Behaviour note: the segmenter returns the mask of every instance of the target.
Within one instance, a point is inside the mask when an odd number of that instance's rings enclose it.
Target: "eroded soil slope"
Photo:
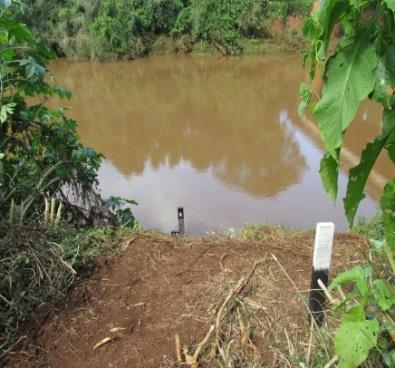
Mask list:
[[[249,274],[256,260],[263,260],[246,287],[230,301],[221,320],[221,347],[229,353],[217,356],[213,347],[214,333],[202,348],[198,358],[200,366],[212,366],[215,359],[232,360],[235,366],[245,367],[248,362],[258,362],[259,366],[282,367],[289,354],[297,356],[304,353],[308,327],[306,310],[289,278],[293,280],[300,292],[307,295],[310,280],[313,233],[289,235],[268,232],[266,239],[260,242],[228,240],[199,240],[163,238],[153,235],[142,234],[128,240],[128,245],[117,260],[108,265],[102,265],[90,279],[78,284],[58,307],[45,316],[37,316],[20,350],[10,355],[8,367],[52,367],[56,368],[97,367],[167,367],[176,366],[176,353],[175,334],[179,334],[181,350],[184,345],[191,352],[196,351],[196,344],[201,341],[215,322],[220,306],[240,279]],[[363,243],[361,239],[351,235],[340,235],[335,239],[334,260],[335,269],[342,268],[355,258],[355,245]],[[107,338],[108,342],[95,349],[95,345]],[[280,268],[279,263],[284,267],[288,275]],[[279,264],[273,259],[272,254],[278,259]]]

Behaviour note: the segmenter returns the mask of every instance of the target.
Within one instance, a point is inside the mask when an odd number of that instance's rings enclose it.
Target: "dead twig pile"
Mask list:
[[[263,360],[260,349],[256,345],[254,341],[254,327],[252,321],[258,310],[266,312],[266,308],[262,306],[247,296],[251,291],[251,287],[246,290],[254,276],[258,268],[267,264],[271,261],[267,258],[254,262],[253,266],[246,277],[241,277],[235,286],[231,288],[221,304],[215,310],[214,316],[206,334],[202,340],[195,345],[190,347],[184,346],[181,349],[181,343],[178,333],[175,337],[176,353],[177,360],[180,367],[185,365],[195,368],[202,366],[215,366],[232,367],[241,366],[245,367],[256,366],[251,364],[262,364]]]
[[[190,309],[194,318],[205,323],[199,338],[194,339],[192,343],[184,347],[177,334],[176,339],[176,367],[208,368],[213,367],[245,368],[260,367],[292,368],[298,366],[310,366],[319,362],[329,362],[333,356],[330,346],[329,336],[309,322],[308,300],[310,280],[312,234],[298,233],[274,235],[270,227],[269,231],[259,235],[259,239],[267,239],[258,241],[255,233],[245,235],[251,244],[262,246],[262,250],[271,251],[263,261],[253,263],[249,268],[241,267],[243,256],[241,255],[236,267],[232,267],[232,248],[231,244],[218,260],[221,272],[204,285],[205,292],[196,296],[196,300],[212,304],[209,309],[198,308]],[[361,238],[346,234],[338,236],[333,273],[339,268],[343,268],[359,255],[350,252],[361,242]],[[332,330],[337,326],[338,321],[332,317],[326,321]],[[247,275],[240,278],[239,272]],[[182,328],[178,334],[182,336]],[[292,242],[292,249],[288,246]]]

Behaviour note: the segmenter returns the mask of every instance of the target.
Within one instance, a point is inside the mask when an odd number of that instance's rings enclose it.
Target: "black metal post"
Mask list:
[[[181,236],[185,235],[185,230],[184,215],[184,211],[183,207],[178,207],[178,231]]]
[[[314,318],[315,321],[318,326],[321,326],[324,320],[325,314],[324,312],[325,310],[326,297],[324,292],[318,284],[318,280],[321,280],[324,285],[328,286],[329,270],[315,270],[313,269],[312,273],[310,290],[309,301],[310,317]]]

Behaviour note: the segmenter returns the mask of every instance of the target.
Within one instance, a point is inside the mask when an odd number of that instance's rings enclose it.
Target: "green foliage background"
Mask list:
[[[97,172],[101,162],[101,155],[82,145],[76,132],[77,122],[66,117],[63,109],[49,109],[46,105],[47,100],[54,96],[67,99],[71,93],[55,85],[47,65],[57,55],[35,37],[24,23],[14,19],[15,11],[20,9],[17,1],[0,0],[0,337],[0,366],[21,325],[29,313],[50,301],[61,297],[77,276],[78,271],[91,269],[98,256],[116,251],[116,245],[123,233],[136,229],[137,223],[129,206],[137,202],[116,197],[110,198],[106,204],[96,192]],[[53,204],[62,201],[63,214],[59,211],[57,221],[46,222],[48,198]],[[80,229],[73,225],[86,226],[98,224],[97,219],[105,225],[123,225],[121,229]]]
[[[10,212],[15,212],[14,202],[19,212],[19,223],[25,218],[33,219],[41,212],[44,202],[44,197],[51,197],[62,189],[73,190],[77,196],[89,192],[95,185],[101,157],[91,149],[85,147],[80,143],[76,130],[76,122],[66,117],[62,109],[51,110],[46,107],[45,103],[50,96],[69,97],[70,93],[53,84],[51,75],[47,69],[48,62],[56,56],[53,51],[35,38],[26,25],[14,19],[14,8],[7,9],[0,7],[0,220],[9,219]]]
[[[267,37],[271,18],[277,18],[284,21],[288,15],[306,15],[310,9],[312,0],[192,0],[27,0],[27,6],[19,15],[40,39],[55,49],[59,55],[77,58],[96,58],[101,59],[126,57],[133,58],[144,56],[152,52],[156,40],[163,35],[173,38],[175,50],[186,52],[191,50],[193,44],[202,40],[219,45],[226,53],[237,54],[242,52],[241,38],[258,38]]]

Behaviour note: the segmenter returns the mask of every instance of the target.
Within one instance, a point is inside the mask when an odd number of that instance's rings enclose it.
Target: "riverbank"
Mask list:
[[[243,38],[239,40],[240,52],[241,55],[273,55],[299,52],[301,53],[307,50],[308,46],[305,40],[299,32],[288,32],[286,33],[278,34],[268,38]],[[160,36],[153,42],[152,47],[147,56],[178,54],[207,55],[219,55],[228,56],[227,52],[213,43],[206,41],[200,41],[192,44],[192,43],[186,45],[178,40],[175,40],[170,37]]]
[[[267,53],[270,48],[261,46],[266,43],[276,43],[275,39],[278,35],[297,39],[302,30],[304,18],[309,14],[312,4],[312,0],[274,1],[241,1],[233,3],[224,0],[184,1],[175,0],[107,2],[96,1],[68,2],[64,3],[57,0],[49,0],[42,3],[35,3],[25,11],[18,13],[18,17],[27,23],[39,39],[53,48],[59,56],[77,59],[116,60],[123,59],[134,59],[171,51],[187,54],[197,48],[206,51],[215,49],[223,55],[256,54]]]
[[[63,52],[59,52],[59,56],[67,58],[74,61],[93,60],[98,60],[102,62],[108,62],[122,60],[132,60],[163,55],[170,55],[174,54],[181,55],[214,55],[225,56],[254,55],[258,56],[271,55],[275,55],[291,53],[302,53],[308,49],[308,45],[305,39],[299,31],[289,32],[288,31],[263,38],[240,38],[238,41],[238,53],[229,53],[219,43],[202,40],[192,42],[191,37],[185,37],[177,39],[164,35],[157,36],[143,52],[126,51],[122,54],[118,53],[114,53],[92,54],[88,52],[73,52],[66,54]]]
[[[230,363],[249,366],[255,363],[266,366],[280,366],[288,361],[294,367],[298,362],[313,359],[323,362],[327,357],[307,356],[310,331],[307,312],[303,301],[307,297],[310,280],[313,232],[296,231],[286,232],[278,227],[265,226],[245,228],[235,239],[203,238],[172,238],[148,232],[124,233],[120,236],[112,236],[111,249],[117,249],[117,256],[110,260],[106,257],[99,262],[89,277],[77,278],[67,295],[56,303],[44,303],[30,318],[17,345],[7,356],[7,367],[26,367],[47,366],[66,367],[178,367],[185,360],[193,367],[193,359],[203,367],[207,367]],[[351,234],[338,234],[335,239],[333,275],[346,268],[360,256],[356,250],[364,244],[364,238]],[[323,345],[314,334],[312,344]],[[216,325],[216,333],[208,333],[212,324]],[[234,293],[236,283],[241,287]],[[226,299],[226,308],[220,308]],[[104,239],[102,232],[99,238]]]

